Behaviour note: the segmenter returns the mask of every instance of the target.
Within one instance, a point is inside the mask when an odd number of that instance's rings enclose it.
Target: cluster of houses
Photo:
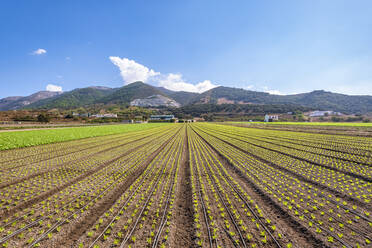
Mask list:
[[[79,117],[94,118],[118,118],[117,114],[110,113],[104,114],[93,114],[93,115],[89,113],[77,113],[73,112],[73,116],[75,117]]]
[[[344,115],[340,112],[336,112],[331,110],[324,111],[316,110],[306,113],[305,115],[309,117],[318,117],[335,116],[342,116]],[[279,115],[270,114],[266,114],[264,118],[264,122],[269,122],[278,121],[279,119]],[[288,112],[287,115],[291,115],[293,114],[292,112]]]
[[[151,115],[150,118],[151,121],[170,121],[175,119],[175,116],[173,115]]]
[[[137,116],[132,120],[124,120],[121,122],[126,123],[146,123],[149,121],[155,122],[156,121],[163,121],[178,122],[178,119],[173,115],[152,115],[147,119],[149,120],[145,120],[142,116]],[[94,118],[118,118],[117,114],[110,113],[102,114],[93,114],[93,115],[89,113],[79,113],[73,112],[73,116],[77,117]],[[312,111],[305,114],[306,116],[311,117],[315,117],[336,116],[342,116],[343,114],[339,112],[331,111],[332,110],[325,111],[315,110],[317,111]],[[279,115],[273,114],[266,114],[264,117],[264,122],[270,122],[279,121]],[[193,122],[197,121],[198,117],[193,119],[187,120],[182,120],[185,122]],[[288,112],[287,115],[289,115],[293,114],[292,112]]]
[[[178,122],[178,119],[173,115],[152,115],[146,120],[142,117],[144,116],[135,116],[133,119],[123,120],[122,123],[146,123],[149,121],[161,121]],[[79,113],[73,112],[73,116],[75,117],[90,118],[118,118],[118,115],[116,114],[111,113],[101,114]],[[194,122],[197,120],[192,119],[190,120],[184,120],[187,122]]]
[[[196,118],[184,120],[179,120],[173,115],[151,115],[149,119],[151,121],[161,121],[178,122],[180,121],[185,122],[195,122],[199,119],[200,121],[200,118]]]

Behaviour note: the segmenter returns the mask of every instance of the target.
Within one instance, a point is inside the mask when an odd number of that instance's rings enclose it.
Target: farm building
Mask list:
[[[106,114],[100,114],[92,115],[92,117],[101,118],[116,118],[118,117],[117,114],[108,113]]]
[[[270,115],[266,114],[264,120],[264,122],[270,122],[277,121],[279,120],[279,116],[277,115]]]
[[[150,118],[150,120],[154,121],[155,120],[162,120],[169,121],[173,119],[175,119],[174,115],[151,115]]]
[[[89,113],[79,113],[73,112],[73,116],[76,117],[91,117],[91,114]]]

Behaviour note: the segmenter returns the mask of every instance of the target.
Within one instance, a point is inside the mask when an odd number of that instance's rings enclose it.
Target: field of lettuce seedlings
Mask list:
[[[144,125],[140,128],[108,135],[0,151],[0,244],[4,247],[210,247],[365,247],[372,247],[372,138],[362,137],[252,128],[206,123]]]

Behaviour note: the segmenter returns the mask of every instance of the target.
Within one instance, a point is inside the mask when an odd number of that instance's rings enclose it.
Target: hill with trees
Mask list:
[[[93,104],[96,104],[98,100],[113,93],[115,90],[110,88],[102,87],[93,87],[81,88],[66,92],[55,97],[45,99],[38,101],[25,107],[28,109],[54,109],[52,108],[69,109],[76,108]]]

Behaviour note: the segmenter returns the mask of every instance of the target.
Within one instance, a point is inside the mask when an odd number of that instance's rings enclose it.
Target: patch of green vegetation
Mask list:
[[[0,133],[0,150],[12,149],[15,148],[26,147],[44,144],[74,140],[85,138],[108,135],[144,130],[170,124],[154,123],[149,124],[132,124],[110,125],[100,126],[78,127],[58,129],[35,130],[27,131],[8,132],[4,132]]]

